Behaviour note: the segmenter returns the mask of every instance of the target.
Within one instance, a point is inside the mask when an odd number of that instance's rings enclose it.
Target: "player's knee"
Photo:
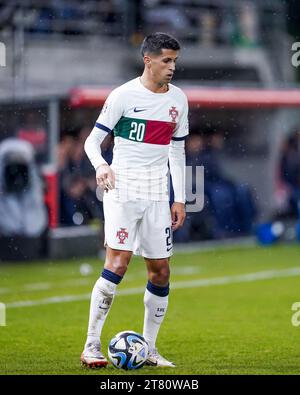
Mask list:
[[[124,276],[127,270],[128,265],[131,257],[131,253],[128,253],[124,251],[116,251],[112,252],[108,253],[106,257],[105,268],[119,275],[120,276]]]
[[[154,284],[160,286],[166,286],[169,282],[170,275],[170,271],[168,261],[167,259],[165,263],[164,261],[164,264],[161,263],[158,268],[155,269],[157,270],[151,271],[149,273],[149,280]]]

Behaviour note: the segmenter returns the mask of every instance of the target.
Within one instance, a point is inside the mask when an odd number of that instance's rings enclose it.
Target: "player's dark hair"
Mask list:
[[[156,32],[145,37],[141,46],[141,53],[143,57],[146,53],[151,53],[157,55],[161,54],[162,50],[163,49],[180,50],[180,44],[175,38],[168,34],[159,32]]]

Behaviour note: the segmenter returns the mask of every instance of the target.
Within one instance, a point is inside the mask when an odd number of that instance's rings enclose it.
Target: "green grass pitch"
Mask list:
[[[104,370],[88,370],[81,367],[79,359],[83,347],[87,327],[89,306],[89,294],[102,269],[103,263],[95,258],[77,259],[66,261],[7,264],[0,264],[0,302],[6,304],[6,326],[0,326],[0,374],[81,374],[85,375],[122,374],[300,374],[300,326],[292,326],[292,304],[300,301],[300,245],[283,246],[226,249],[217,249],[213,251],[175,254],[171,263],[171,289],[168,312],[161,329],[158,341],[159,351],[178,366],[174,369],[164,369],[145,367],[135,372],[119,371],[110,365]],[[120,294],[116,297],[104,328],[102,342],[105,353],[110,338],[119,331],[126,330],[142,331],[143,315],[143,289],[147,280],[143,259],[134,258],[125,277],[119,287]],[[83,261],[89,263],[93,269],[92,273],[82,276],[79,269]],[[15,303],[29,301],[27,306]]]

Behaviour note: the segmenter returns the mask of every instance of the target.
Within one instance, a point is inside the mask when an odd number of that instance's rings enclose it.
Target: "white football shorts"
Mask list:
[[[173,248],[170,207],[168,201],[157,201],[141,200],[121,201],[115,198],[114,193],[110,192],[104,193],[103,200],[103,204],[105,223],[105,240],[104,245],[108,245],[112,249],[132,251],[136,255],[140,255],[147,258],[154,259],[160,259],[170,257],[173,253]]]

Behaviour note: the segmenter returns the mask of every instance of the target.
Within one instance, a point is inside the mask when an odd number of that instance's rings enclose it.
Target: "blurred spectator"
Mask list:
[[[38,3],[33,8],[34,13],[31,17],[32,22],[29,29],[32,32],[47,34],[52,33],[59,33],[67,35],[75,35],[87,33],[99,33],[99,28],[103,34],[113,34],[117,31],[120,31],[119,26],[122,22],[121,18],[122,8],[123,5],[121,0],[100,0],[102,1],[87,0],[84,2],[77,0],[70,1],[68,0],[49,0],[51,1]]]
[[[258,44],[259,40],[260,28],[259,24],[258,15],[257,5],[252,2],[248,1],[244,1],[239,4],[238,8],[236,24],[236,30],[231,38],[232,44],[240,46],[254,46]]]
[[[19,120],[19,125],[16,131],[16,135],[19,139],[27,141],[34,147],[35,159],[38,163],[47,162],[47,134],[45,122],[42,118],[45,114],[42,107],[34,111],[24,112],[24,117]]]
[[[251,233],[256,213],[256,209],[254,203],[249,187],[244,184],[236,182],[229,178],[224,172],[220,158],[220,154],[224,145],[224,134],[215,128],[209,128],[204,131],[205,146],[199,156],[200,163],[204,166],[205,182],[205,194],[207,195],[211,211],[215,218],[216,222],[214,232],[215,237],[222,237],[244,235]]]
[[[286,140],[283,145],[281,151],[279,166],[280,180],[285,185],[287,189],[288,203],[287,214],[295,217],[298,213],[298,206],[300,203],[300,131],[298,130],[290,135]]]
[[[94,219],[102,218],[101,205],[96,196],[96,187],[95,172],[86,156],[83,148],[86,137],[90,133],[90,128],[84,128],[72,134],[64,134],[58,147],[58,157],[60,180],[60,223],[65,226],[86,224]]]
[[[106,24],[116,23],[117,21],[117,17],[116,8],[120,7],[121,5],[122,4],[117,4],[117,2],[112,0],[101,0],[103,1],[99,2],[99,7],[101,10],[102,18],[103,22],[108,23]]]
[[[51,32],[54,28],[56,22],[59,21],[65,22],[72,21],[82,21],[85,16],[83,8],[79,8],[81,3],[71,3],[65,0],[52,0],[47,2],[45,5],[41,6],[37,14],[36,22],[32,31],[43,33],[47,33]],[[66,33],[76,33],[80,31],[80,27],[74,28],[70,29],[66,28],[61,32]]]
[[[223,148],[224,140],[223,134],[217,130],[212,128],[208,128],[201,134],[191,134],[187,140],[186,149],[186,161],[188,166],[204,166],[204,180],[205,208],[203,212],[190,215],[191,219],[188,219],[183,231],[176,236],[178,241],[187,241],[192,237],[191,233],[196,224],[205,223],[206,234],[218,239],[226,237],[230,237],[246,235],[251,232],[256,213],[256,210],[250,190],[247,185],[236,182],[232,180],[224,173],[220,159],[220,152]],[[184,236],[182,232],[186,232]],[[186,240],[182,240],[185,236]]]
[[[48,219],[43,197],[43,193],[42,182],[39,176],[34,156],[34,149],[30,143],[14,138],[10,138],[3,141],[0,145],[0,236],[13,236],[36,237],[40,237],[47,227]]]
[[[208,208],[207,196],[205,196],[205,204],[203,210],[199,212],[187,213],[185,221],[182,227],[177,230],[173,235],[174,242],[182,242],[182,243],[194,240],[212,239],[214,236],[212,231],[214,227],[214,218]],[[186,162],[187,166],[200,166],[200,154],[204,148],[204,138],[199,134],[190,134],[186,142]],[[193,179],[192,191],[196,191],[195,179]]]
[[[144,9],[144,13],[143,14],[145,23],[150,27],[152,31],[168,31],[173,32],[180,35],[186,33],[191,26],[191,21],[187,15],[184,11],[184,7],[188,1],[184,0],[175,0],[170,4],[160,4],[163,3],[159,0],[146,0],[143,5]]]
[[[233,4],[227,4],[220,2],[213,3],[208,1],[204,1],[198,4],[190,0],[173,0],[168,2],[161,0],[146,0],[140,4],[147,34],[154,30],[169,31],[175,35],[180,39],[198,42],[206,46],[212,46],[220,44],[226,44],[240,46],[256,46],[259,42],[260,26],[262,21],[259,20],[259,10],[255,2],[248,0],[242,0]]]
[[[215,9],[211,9],[210,7],[206,7],[208,8],[204,10],[200,14],[201,39],[201,44],[208,46],[216,45],[215,44],[217,40],[216,34],[217,32],[217,25],[218,21],[217,16],[218,15]]]
[[[59,144],[57,148],[57,158],[58,168],[61,173],[68,165],[69,159],[71,157],[71,153],[75,142],[73,136],[66,134],[64,135],[63,135]]]

